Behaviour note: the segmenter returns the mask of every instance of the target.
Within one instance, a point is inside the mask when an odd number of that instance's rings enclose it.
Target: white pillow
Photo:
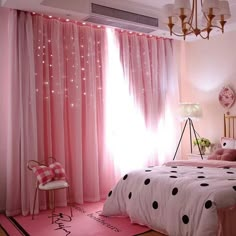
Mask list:
[[[221,144],[222,148],[227,149],[236,149],[236,139],[224,137],[222,137],[221,140]]]

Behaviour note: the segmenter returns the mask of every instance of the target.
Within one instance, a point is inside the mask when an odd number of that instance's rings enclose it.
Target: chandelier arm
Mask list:
[[[209,28],[216,28],[222,30],[223,30],[223,27],[222,27],[218,25],[211,25],[210,27],[206,27],[201,30],[201,32],[207,31]]]
[[[176,33],[172,31],[172,33],[173,35],[183,37],[188,35],[192,33],[194,32],[192,31],[185,33],[187,34],[182,34]]]
[[[194,6],[193,8],[194,4],[194,0],[192,2],[192,7],[190,16],[188,22],[189,25],[192,25],[193,21],[194,11]]]
[[[200,37],[203,39],[209,39],[209,32],[205,37],[201,34],[202,32],[202,30],[200,34],[199,32]]]
[[[197,7],[197,0],[192,1],[194,2],[194,4],[193,8],[195,8],[195,29],[198,29],[198,20]]]
[[[224,29],[220,26],[216,25],[211,25],[211,28],[217,28],[221,30]],[[206,29],[202,29],[205,30],[209,27],[204,28]]]
[[[189,24],[187,21],[185,24],[186,25],[189,27],[187,32],[184,34],[187,35],[194,33],[195,30],[193,26],[191,25],[193,24]]]
[[[203,15],[207,22],[208,24],[209,20],[207,14],[203,12]]]

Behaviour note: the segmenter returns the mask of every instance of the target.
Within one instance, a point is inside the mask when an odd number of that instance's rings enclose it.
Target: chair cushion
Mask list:
[[[45,184],[53,180],[54,176],[54,173],[51,168],[48,167],[43,165],[39,165],[41,166],[36,166],[32,167],[32,170],[33,172],[36,176],[39,183],[40,184],[44,185]]]
[[[52,169],[52,170],[54,174],[54,180],[61,180],[66,178],[65,170],[64,169],[61,164],[62,163],[56,162],[53,163],[48,166]]]
[[[40,184],[39,187],[40,190],[47,190],[60,189],[69,187],[69,184],[64,180],[56,180],[49,182],[43,185],[44,184]]]

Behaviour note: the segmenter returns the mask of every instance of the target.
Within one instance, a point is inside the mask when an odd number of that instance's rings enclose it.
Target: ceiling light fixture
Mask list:
[[[175,0],[175,4],[168,4],[164,5],[163,9],[164,19],[168,26],[170,31],[170,35],[180,36],[185,40],[187,35],[194,34],[204,39],[209,39],[210,33],[214,28],[219,29],[224,33],[224,27],[226,23],[226,20],[230,18],[231,16],[228,0],[219,1],[221,0],[199,0],[201,4],[202,21],[200,26],[198,18],[201,14],[198,13],[199,8],[198,7],[198,0],[192,0],[192,7],[189,0]],[[174,33],[174,29],[178,28]]]

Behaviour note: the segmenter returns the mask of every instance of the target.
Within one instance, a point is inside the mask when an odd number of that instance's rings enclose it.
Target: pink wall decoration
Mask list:
[[[224,86],[220,91],[219,96],[219,101],[222,106],[228,110],[230,108],[231,108],[235,101],[235,94],[233,90],[228,86]]]

